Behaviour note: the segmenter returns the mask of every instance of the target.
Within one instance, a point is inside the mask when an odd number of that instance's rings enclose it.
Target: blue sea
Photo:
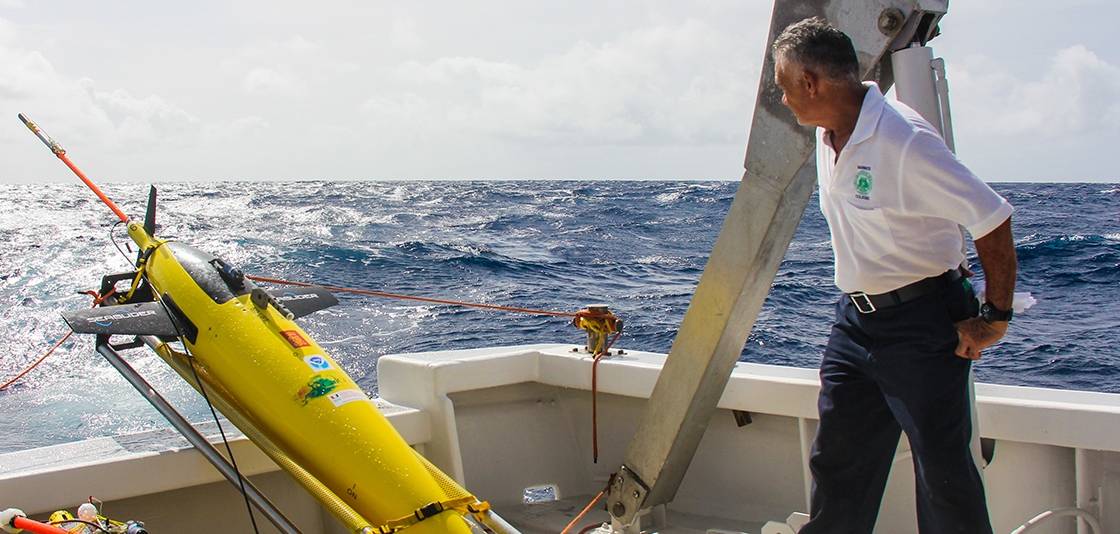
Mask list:
[[[159,234],[216,254],[252,274],[424,296],[570,312],[590,303],[606,303],[625,320],[626,330],[616,347],[667,353],[739,183],[733,182],[501,181],[329,182],[279,182],[166,183],[160,186]],[[1004,342],[986,353],[975,371],[982,382],[1120,393],[1120,184],[993,184],[1017,209],[1013,219],[1020,270],[1018,290],[1031,292],[1039,303],[1014,320]],[[128,271],[128,253],[113,246],[128,240],[110,212],[79,184],[3,186],[0,190],[0,242],[6,247],[0,258],[0,332],[5,342],[0,364],[0,383],[18,372],[67,332],[58,311],[90,306],[89,298],[76,292],[96,288],[103,274]],[[339,294],[341,305],[303,319],[305,327],[369,393],[377,392],[375,365],[379,356],[392,353],[534,343],[582,343],[582,334],[562,318],[523,315]],[[0,394],[0,452],[165,427],[159,415],[94,352],[92,338],[75,336],[26,378]],[[813,197],[741,358],[745,361],[816,368],[835,302],[828,231]],[[199,397],[154,355],[137,349],[125,356],[195,422],[210,418]],[[141,217],[148,186],[106,183],[102,188],[130,214]]]

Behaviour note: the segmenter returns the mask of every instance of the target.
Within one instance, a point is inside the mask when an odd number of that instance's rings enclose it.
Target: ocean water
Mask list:
[[[738,182],[493,181],[417,182],[172,183],[160,185],[159,234],[212,252],[252,274],[434,297],[574,312],[588,303],[608,303],[627,323],[617,347],[667,353],[736,189]],[[1018,208],[1013,220],[1020,270],[1018,290],[1032,292],[1039,304],[1015,319],[1003,343],[987,352],[975,371],[983,382],[1120,393],[1120,184],[994,184]],[[0,335],[5,341],[0,363],[0,382],[15,374],[67,332],[58,311],[91,305],[78,291],[96,288],[103,274],[127,271],[131,265],[111,241],[111,233],[122,246],[128,240],[110,212],[79,184],[0,187],[0,201],[9,208],[0,213]],[[562,318],[521,315],[339,294],[340,305],[300,321],[370,394],[377,392],[375,365],[379,356],[390,353],[531,343],[582,342],[582,334]],[[75,336],[26,378],[0,394],[0,452],[165,427],[158,414],[94,352],[92,338]],[[816,368],[827,335],[835,299],[828,231],[813,197],[741,358],[745,361]],[[194,422],[210,418],[200,398],[154,355],[137,349],[125,356]],[[106,184],[102,188],[130,214],[141,216],[147,185]]]

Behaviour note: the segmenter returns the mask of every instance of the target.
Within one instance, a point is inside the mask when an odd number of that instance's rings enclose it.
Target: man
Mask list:
[[[918,523],[921,533],[991,533],[982,481],[970,451],[973,426],[969,396],[970,364],[1005,334],[1009,322],[1017,263],[1010,228],[1011,206],[953,156],[935,129],[906,105],[886,101],[875,83],[861,83],[854,47],[847,36],[817,17],[790,25],[774,42],[775,77],[786,104],[801,124],[817,127],[817,160],[820,206],[830,228],[835,259],[835,282],[843,292],[821,365],[820,422],[810,461],[813,478],[810,519],[800,534],[871,533],[901,431],[910,441],[916,474]],[[961,225],[971,233],[987,280],[987,300],[978,318],[974,296],[964,277]]]

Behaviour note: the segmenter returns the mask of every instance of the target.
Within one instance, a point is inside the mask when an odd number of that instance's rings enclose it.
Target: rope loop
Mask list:
[[[595,355],[605,354],[613,343],[613,340],[608,343],[608,336],[620,334],[623,328],[623,322],[604,306],[602,307],[591,307],[583,309],[576,313],[572,321],[573,326],[588,332],[588,342],[587,350]]]

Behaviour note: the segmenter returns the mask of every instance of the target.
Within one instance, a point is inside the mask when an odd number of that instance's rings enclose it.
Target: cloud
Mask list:
[[[1050,57],[1014,70],[1014,65],[982,55],[974,55],[948,64],[955,135],[960,156],[979,175],[991,181],[1086,180],[1116,180],[1115,170],[1106,156],[1120,133],[1120,69],[1086,46],[1076,45],[1056,50]]]
[[[568,144],[626,144],[641,145],[725,143],[742,137],[758,77],[758,60],[728,59],[728,52],[740,48],[732,37],[698,21],[690,20],[671,25],[655,26],[627,32],[615,40],[597,45],[579,41],[563,53],[545,57],[530,65],[472,57],[445,57],[427,62],[409,61],[395,68],[378,93],[370,96],[362,107],[372,124],[396,123],[402,128],[466,133],[517,141]]]
[[[157,95],[136,96],[123,89],[101,90],[93,80],[86,78],[76,79],[59,72],[41,52],[18,47],[20,29],[7,21],[0,20],[0,57],[0,64],[6,65],[0,72],[0,116],[9,117],[24,111],[48,128],[50,124],[66,123],[81,141],[95,142],[102,147],[119,146],[126,143],[149,142],[158,137],[171,137],[191,131],[199,121],[193,115]],[[5,128],[8,136],[24,133]]]
[[[105,88],[93,79],[74,77],[60,71],[42,52],[18,46],[36,41],[24,39],[18,26],[0,18],[0,64],[5,66],[0,72],[0,118],[13,121],[16,113],[24,113],[50,133],[65,147],[74,149],[81,154],[80,160],[103,176],[118,178],[122,176],[147,176],[200,161],[197,155],[227,144],[231,137],[267,130],[268,122],[256,116],[208,122],[169,99],[157,94],[139,94],[127,88]],[[6,181],[32,179],[41,176],[58,176],[57,162],[38,154],[16,157],[5,154],[0,160],[6,161],[2,179]],[[9,123],[9,127],[0,128],[0,148],[31,146],[37,142],[28,132]]]
[[[423,44],[423,40],[418,33],[416,21],[411,17],[397,13],[393,18],[389,34],[389,42],[394,48],[401,49],[414,49],[419,47]]]
[[[118,141],[132,143],[160,137],[166,138],[187,135],[195,131],[200,120],[181,108],[156,95],[137,97],[122,88],[109,91],[98,91],[91,80],[82,80],[78,83],[86,90],[92,105],[103,112],[115,126]]]
[[[1120,68],[1105,61],[1082,44],[1058,50],[1039,79],[1024,79],[1009,72],[984,56],[969,57],[961,67],[950,71],[955,108],[963,116],[967,116],[977,133],[1013,136],[1023,135],[1050,139],[1075,135],[1120,131]]]
[[[253,95],[269,94],[299,96],[303,89],[292,74],[262,67],[257,67],[248,72],[243,79],[242,88],[246,94]]]
[[[312,81],[332,79],[335,74],[356,72],[359,68],[356,64],[340,60],[323,46],[298,35],[283,41],[263,41],[244,47],[223,65],[228,72],[244,72],[241,85],[243,92],[252,96],[302,97],[307,95]]]

